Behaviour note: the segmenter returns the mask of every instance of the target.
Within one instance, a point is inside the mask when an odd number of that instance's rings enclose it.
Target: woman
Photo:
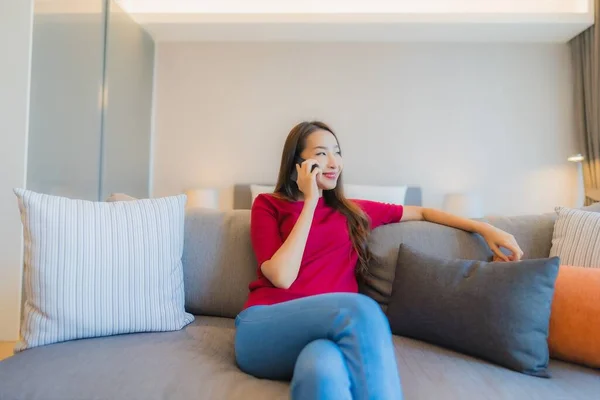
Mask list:
[[[251,240],[259,266],[257,280],[250,284],[250,294],[243,310],[236,319],[235,351],[238,364],[242,370],[259,378],[276,379],[291,379],[291,398],[296,399],[401,399],[402,395],[390,330],[385,316],[376,302],[358,292],[357,280],[366,275],[370,256],[367,242],[369,231],[381,225],[406,221],[424,220],[482,234],[497,258],[507,261],[520,259],[522,252],[512,236],[487,224],[454,216],[434,209],[357,200],[351,201],[344,198],[341,179],[343,164],[338,140],[332,130],[322,122],[304,122],[291,129],[284,147],[275,194],[262,194],[255,199],[251,214]],[[499,250],[501,246],[511,251],[509,257]]]

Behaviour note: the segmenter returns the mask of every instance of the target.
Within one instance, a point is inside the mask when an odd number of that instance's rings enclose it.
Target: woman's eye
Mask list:
[[[326,154],[324,152],[320,152],[320,153],[315,154],[318,156],[323,156]]]

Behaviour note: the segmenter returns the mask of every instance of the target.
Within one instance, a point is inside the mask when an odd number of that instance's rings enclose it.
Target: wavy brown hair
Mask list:
[[[370,231],[370,224],[368,218],[359,206],[345,198],[343,191],[342,174],[340,173],[336,187],[331,190],[323,190],[323,196],[326,204],[342,213],[346,217],[352,244],[358,255],[358,262],[356,266],[356,276],[363,279],[369,274],[368,265],[372,256],[367,244]],[[292,173],[296,167],[295,159],[300,156],[306,146],[306,140],[309,135],[318,130],[328,131],[339,141],[331,128],[323,122],[316,121],[302,122],[295,126],[288,134],[283,150],[277,183],[275,189],[275,195],[290,200],[297,200],[302,194],[296,182],[292,178]]]

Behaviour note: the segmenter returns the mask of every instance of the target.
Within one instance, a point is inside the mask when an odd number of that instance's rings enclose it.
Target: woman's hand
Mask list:
[[[494,254],[493,261],[518,261],[523,257],[523,252],[515,240],[514,236],[491,225],[485,224],[479,233],[481,234]],[[501,248],[505,248],[511,252],[511,254],[507,256],[501,250]]]
[[[305,202],[317,202],[319,198],[319,191],[316,177],[320,172],[317,161],[312,159],[308,159],[303,162],[301,166],[296,163],[297,177],[298,175],[297,183],[299,190],[303,193]],[[311,172],[312,165],[317,165],[317,167]]]

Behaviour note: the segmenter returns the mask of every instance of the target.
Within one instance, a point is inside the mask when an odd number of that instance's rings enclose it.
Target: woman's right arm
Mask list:
[[[276,287],[286,289],[290,287],[297,278],[317,203],[319,197],[316,182],[317,169],[310,173],[311,160],[307,160],[298,171],[298,186],[305,195],[304,205],[300,215],[289,235],[283,243],[279,233],[278,222],[275,216],[271,215],[258,204],[253,210],[252,223],[252,231],[253,243],[260,266],[261,273]]]
[[[296,279],[298,275],[303,255],[313,218],[315,206],[306,202],[296,223],[288,237],[270,259],[263,262],[260,268],[264,276],[275,286],[279,288],[288,289]]]

